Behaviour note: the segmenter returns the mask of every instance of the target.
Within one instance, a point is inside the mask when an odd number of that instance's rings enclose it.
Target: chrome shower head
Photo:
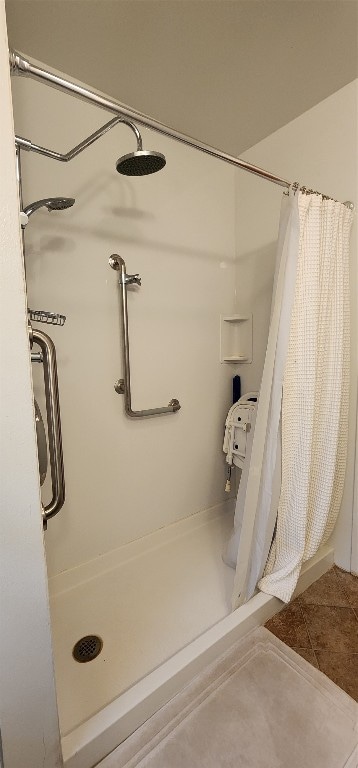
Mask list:
[[[116,165],[116,170],[123,175],[132,176],[140,176],[152,174],[160,170],[165,166],[166,162],[165,156],[160,152],[138,149],[136,152],[130,153],[118,159]]]
[[[53,198],[43,199],[30,204],[24,208],[22,213],[28,218],[41,207],[46,207],[48,211],[59,210],[63,210],[67,208],[72,207],[76,200],[72,198],[59,197],[57,198]]]
[[[75,204],[75,199],[71,198],[53,198],[48,200],[47,207],[49,211],[54,210],[63,210],[71,207]]]

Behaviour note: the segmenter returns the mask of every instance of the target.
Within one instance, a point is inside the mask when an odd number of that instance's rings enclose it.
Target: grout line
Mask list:
[[[349,590],[345,585],[339,574],[340,574],[340,570],[338,566],[334,565],[334,569],[336,577],[341,588],[347,600],[350,607],[354,610],[353,606],[351,602],[351,594]],[[347,573],[344,570],[343,573]]]
[[[307,590],[305,591],[295,599],[299,608],[302,622],[306,629],[309,644],[309,648],[312,652],[318,669],[322,672],[317,653],[321,650],[328,650],[326,649],[315,648],[310,633],[310,624],[304,610],[305,603],[303,603],[301,599]],[[307,604],[307,605],[327,608],[339,608],[343,609],[350,608],[355,620],[358,621],[358,614],[355,610],[349,599],[349,595],[341,582],[335,565],[330,570],[334,571],[334,575],[337,583],[338,590],[347,601],[347,605],[329,605],[318,603]],[[341,653],[337,651],[329,651],[335,653]]]
[[[300,595],[298,598],[298,602],[300,610],[303,620],[303,622],[306,628],[309,642],[315,659],[317,664],[317,668],[320,669],[318,660],[310,635],[309,630],[309,626],[305,616],[302,604],[300,600]]]
[[[317,665],[317,669],[327,676],[330,680],[333,678],[321,669],[318,656],[320,650],[324,651],[328,649],[315,649],[310,634],[310,626],[304,610],[304,605],[301,601],[301,596],[298,596],[298,604],[303,618],[304,624],[306,627],[308,637],[315,660]],[[314,604],[320,607],[339,608],[350,608],[354,617],[358,622],[358,615],[350,601],[349,595],[341,582],[335,566],[334,567],[335,577],[340,591],[345,597],[348,603],[348,606],[323,606],[320,604]],[[345,654],[345,652],[329,650],[329,653],[333,653],[340,657]],[[339,683],[338,685],[341,689],[345,690]],[[350,655],[352,651],[347,651]]]
[[[341,589],[346,598],[348,602],[348,606],[347,607],[351,608],[352,613],[353,612],[354,617],[358,622],[358,609],[357,611],[354,605],[351,601],[351,593],[339,576],[340,571],[338,567],[339,566],[334,565],[334,568],[335,574]]]

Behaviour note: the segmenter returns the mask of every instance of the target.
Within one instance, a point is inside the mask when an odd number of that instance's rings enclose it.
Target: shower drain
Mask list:
[[[77,642],[73,648],[72,654],[74,659],[78,662],[83,663],[90,661],[94,659],[98,656],[102,649],[103,645],[103,641],[99,636],[93,635],[89,635],[82,638]]]

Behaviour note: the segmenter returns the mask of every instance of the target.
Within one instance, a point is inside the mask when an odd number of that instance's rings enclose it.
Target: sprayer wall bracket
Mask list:
[[[25,229],[26,225],[28,224],[29,218],[25,212],[21,211],[20,212],[20,222],[22,229]]]

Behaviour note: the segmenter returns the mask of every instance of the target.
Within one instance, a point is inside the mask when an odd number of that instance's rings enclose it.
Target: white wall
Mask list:
[[[243,158],[292,182],[297,181],[309,188],[313,188],[342,201],[351,200],[358,207],[357,170],[357,99],[358,81],[357,79],[244,153]],[[237,262],[237,299],[240,309],[252,306],[254,313],[254,365],[239,367],[245,389],[257,389],[260,382],[263,356],[266,345],[274,260],[282,193],[282,189],[243,172],[237,179],[236,193],[238,257]],[[341,512],[334,535],[336,563],[344,568],[350,569],[354,467],[357,382],[357,224],[354,220],[351,242],[351,286],[352,332],[351,355],[352,366],[351,385],[351,405],[349,425],[349,453],[345,489]]]
[[[167,166],[161,173],[145,178],[129,179],[115,173],[116,158],[135,149],[133,133],[124,126],[118,126],[68,165],[23,152],[24,204],[48,196],[74,196],[76,203],[72,210],[49,214],[44,210],[32,216],[26,231],[27,273],[30,307],[56,310],[68,316],[65,328],[50,330],[58,355],[67,499],[64,509],[49,525],[46,540],[50,575],[65,570],[156,529],[227,499],[224,492],[225,466],[222,445],[224,417],[231,402],[232,366],[219,363],[219,315],[234,311],[235,223],[234,169],[153,132],[143,131],[144,147],[160,149],[167,157]],[[64,152],[109,119],[106,113],[29,80],[13,79],[16,133]],[[140,421],[129,420],[123,413],[123,398],[114,392],[113,383],[122,375],[117,274],[108,267],[108,257],[116,251],[126,258],[128,273],[140,272],[143,287],[129,294],[129,310],[133,403],[135,409],[167,405],[172,396],[179,399],[183,408],[177,414]],[[41,401],[38,368],[35,392]]]
[[[62,765],[51,649],[46,566],[44,552],[35,438],[34,417],[20,232],[19,228],[14,139],[4,3],[0,0],[0,92],[1,110],[0,133],[0,253],[0,339],[1,361],[0,394],[0,468],[1,509],[0,520],[1,557],[0,562],[0,605],[1,627],[0,656],[0,716],[1,726],[0,763],[6,768],[58,768]]]

